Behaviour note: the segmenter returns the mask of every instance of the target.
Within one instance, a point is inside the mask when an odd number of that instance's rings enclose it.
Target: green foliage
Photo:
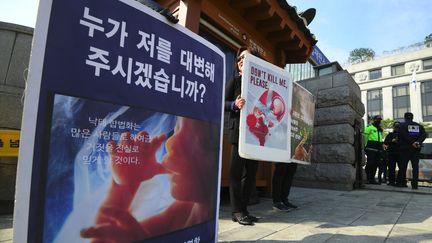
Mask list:
[[[396,120],[388,119],[384,119],[386,120],[382,120],[381,123],[381,127],[384,129],[392,129],[393,127],[394,122],[396,122]]]
[[[299,134],[301,137],[302,139],[305,135],[308,136],[306,141],[305,144],[307,144],[312,142],[313,130],[313,126],[310,126],[306,125],[300,130]]]
[[[398,120],[386,119],[381,121],[381,127],[383,130],[383,137],[385,137],[389,134],[388,133],[393,131],[393,124]],[[428,134],[430,138],[432,135],[432,123],[430,122],[422,122],[424,123],[420,123],[424,128]]]
[[[355,64],[367,61],[373,60],[375,56],[375,52],[372,49],[368,48],[356,48],[350,52],[350,55],[348,59],[349,63],[354,64]]]
[[[432,33],[430,34],[429,35],[425,37],[425,39],[424,43],[425,43],[427,47],[431,47],[432,45]]]
[[[395,121],[396,123],[396,120],[389,119],[385,119],[381,121],[381,127],[383,130],[383,135],[384,137],[388,135],[388,133],[392,131],[393,129],[393,125]]]
[[[426,132],[427,134],[428,132],[428,136],[429,138],[432,134],[432,123],[426,122],[422,122],[424,123],[420,123],[424,128]]]
[[[388,135],[388,133],[392,131],[394,122],[396,122],[396,120],[386,119],[381,121],[381,126],[383,130],[383,135],[384,137]],[[424,128],[427,133],[431,135],[432,135],[432,123],[428,122],[422,122],[424,123],[420,123]]]

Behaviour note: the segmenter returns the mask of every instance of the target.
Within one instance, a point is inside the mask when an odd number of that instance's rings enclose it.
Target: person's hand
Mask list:
[[[110,148],[111,161],[113,177],[114,181],[119,185],[137,185],[143,181],[147,180],[158,174],[166,173],[166,171],[161,164],[157,162],[155,154],[165,140],[167,135],[163,134],[159,135],[151,139],[146,131],[142,131],[137,134],[134,140],[131,136],[131,132],[126,132],[122,134],[121,139],[117,145],[114,141],[109,143]]]
[[[100,216],[104,218],[103,223],[99,223],[91,227],[82,229],[80,232],[81,237],[91,239],[91,243],[129,243],[138,241],[148,237],[149,234],[143,229],[139,223],[128,211],[122,210],[116,208],[108,207],[102,207],[99,212]]]
[[[241,110],[243,107],[245,103],[245,99],[244,99],[239,95],[238,95],[235,101],[235,106],[239,109]]]
[[[387,150],[389,146],[387,145],[383,145],[384,150]]]

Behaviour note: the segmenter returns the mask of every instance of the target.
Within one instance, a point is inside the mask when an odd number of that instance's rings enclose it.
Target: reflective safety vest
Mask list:
[[[383,136],[382,131],[378,131],[378,130],[379,129],[372,124],[365,128],[364,134],[365,136],[365,146],[368,147],[372,148],[381,149],[382,144],[383,140]]]

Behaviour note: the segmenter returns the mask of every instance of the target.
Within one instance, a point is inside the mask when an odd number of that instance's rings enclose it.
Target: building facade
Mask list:
[[[8,23],[0,22],[0,214],[12,212],[15,190],[16,171],[18,158],[19,136],[23,106],[24,91],[29,60],[33,33],[33,29],[23,26]],[[12,139],[8,134],[16,134]]]
[[[330,63],[328,59],[320,49],[315,45],[313,49],[312,53],[307,62],[303,63],[290,63],[285,66],[285,70],[289,72],[292,76],[294,82],[296,82],[302,80],[313,78],[317,75],[314,67]]]
[[[351,74],[360,87],[361,91],[361,100],[365,104],[366,112],[364,119],[366,124],[367,118],[376,115],[380,115],[385,119],[403,120],[404,113],[408,111],[414,113],[414,120],[418,122],[432,122],[432,48],[424,46],[419,49],[381,58],[374,60],[353,65],[346,67],[347,71]]]

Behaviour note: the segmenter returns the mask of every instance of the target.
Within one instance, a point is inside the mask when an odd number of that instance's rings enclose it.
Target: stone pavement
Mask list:
[[[397,242],[432,242],[432,189],[421,187],[416,191],[409,188],[397,188],[384,185],[368,185],[365,189],[349,191],[338,191],[318,189],[311,189],[294,187],[290,194],[290,201],[300,207],[290,212],[276,212],[272,210],[272,201],[268,198],[261,198],[261,202],[248,208],[252,214],[262,217],[261,221],[254,226],[242,226],[231,221],[231,217],[229,203],[223,203],[220,208],[219,225],[219,242],[257,242],[261,243],[292,242],[382,242],[390,243]]]
[[[12,243],[13,229],[12,230],[13,215],[0,215],[0,243]]]
[[[231,216],[229,204],[226,199],[221,203],[219,219],[219,242],[237,242],[241,243],[252,242],[264,243],[303,242],[382,242],[390,243],[399,242],[432,242],[432,188],[419,187],[419,190],[414,191],[409,188],[397,188],[384,185],[368,185],[365,189],[349,191],[339,191],[293,187],[291,192],[290,201],[301,208],[288,212],[276,212],[272,210],[272,203],[270,198],[262,198],[260,203],[249,207],[250,212],[263,218],[254,226],[242,226],[231,221]],[[0,243],[12,243],[12,215],[0,215]]]

